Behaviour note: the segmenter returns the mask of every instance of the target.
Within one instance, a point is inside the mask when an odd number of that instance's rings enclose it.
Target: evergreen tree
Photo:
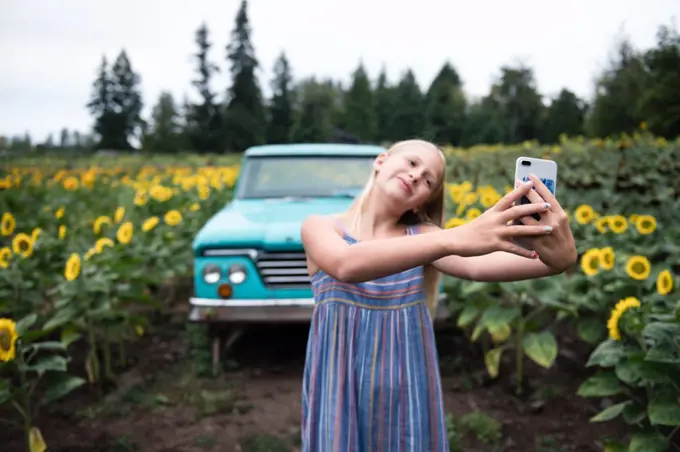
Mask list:
[[[354,72],[351,86],[344,96],[344,117],[342,122],[345,131],[358,137],[363,141],[372,141],[376,139],[377,133],[377,128],[371,83],[363,65],[361,62]]]
[[[179,116],[172,94],[168,92],[161,92],[157,103],[152,110],[149,128],[145,137],[144,148],[148,150],[165,153],[175,153],[180,151],[184,145],[183,138]]]
[[[190,145],[196,152],[217,152],[224,149],[224,136],[222,128],[222,119],[218,105],[215,99],[216,95],[212,90],[210,85],[213,75],[219,71],[218,67],[209,61],[208,56],[212,44],[209,40],[209,32],[204,22],[195,33],[195,42],[198,47],[198,52],[194,55],[197,65],[198,79],[192,80],[192,84],[199,93],[201,100],[198,104],[190,104],[185,99],[185,116],[186,120],[185,131]]]
[[[565,134],[569,136],[576,136],[584,134],[584,122],[586,110],[586,105],[584,101],[580,99],[572,92],[566,89],[562,89],[558,96],[552,102],[546,112],[546,116],[543,124],[541,136],[541,141],[547,143],[558,143],[560,134]]]
[[[634,49],[627,39],[621,39],[616,45],[614,54],[607,69],[603,72],[596,83],[596,94],[592,109],[589,113],[586,122],[586,128],[590,136],[603,137],[623,133],[632,133],[645,118],[640,115],[639,105],[644,95],[648,79],[642,55]]]
[[[110,77],[107,58],[103,55],[98,71],[98,75],[93,84],[93,90],[90,100],[87,105],[90,112],[94,117],[94,132],[98,137],[98,141],[95,147],[98,149],[112,149],[116,147],[116,143],[115,132],[113,127],[115,114],[113,108],[112,94],[113,92],[112,82]],[[45,143],[46,148],[49,145]]]
[[[227,148],[231,151],[243,151],[251,146],[264,143],[266,131],[266,116],[261,93],[255,73],[258,64],[250,37],[251,33],[247,11],[247,0],[242,0],[241,5],[236,17],[235,26],[230,42],[227,48],[227,56],[231,66],[232,84],[228,91],[225,122],[225,127]]]
[[[376,122],[376,141],[381,142],[390,141],[391,133],[390,127],[391,125],[394,109],[396,105],[396,99],[394,93],[394,88],[390,86],[388,82],[384,66],[379,75],[374,93],[374,115]]]
[[[274,78],[271,85],[273,94],[269,108],[269,117],[267,131],[267,143],[287,143],[291,141],[294,122],[293,102],[292,77],[290,66],[285,53],[281,53],[274,66]]]
[[[648,50],[644,55],[644,59],[649,76],[648,87],[641,99],[639,116],[645,121],[651,132],[671,139],[680,136],[680,34],[674,29],[667,27],[660,27],[657,37],[658,45]]]
[[[395,104],[389,128],[390,131],[389,138],[394,141],[417,138],[423,137],[426,121],[424,97],[414,75],[412,70],[408,69],[403,75],[398,85],[394,90]]]
[[[117,149],[132,149],[133,147],[130,143],[131,139],[137,138],[141,141],[142,135],[140,130],[144,123],[141,117],[141,111],[143,107],[142,98],[140,90],[140,76],[134,72],[126,52],[122,50],[116,59],[111,70],[112,92],[111,98],[114,114]]]
[[[425,135],[428,139],[440,144],[450,144],[456,146],[460,145],[465,124],[466,99],[462,89],[462,85],[460,77],[456,70],[447,62],[443,66],[431,84],[426,95],[427,131]]]

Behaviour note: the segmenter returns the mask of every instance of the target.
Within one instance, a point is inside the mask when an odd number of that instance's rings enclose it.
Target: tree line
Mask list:
[[[242,0],[226,52],[231,81],[223,96],[211,89],[211,82],[220,67],[207,57],[213,45],[207,26],[203,23],[195,33],[196,52],[194,58],[196,76],[190,83],[199,97],[199,102],[179,101],[169,92],[161,93],[147,118],[142,117],[141,75],[135,71],[126,51],[122,50],[111,64],[103,56],[87,107],[93,118],[93,130],[86,134],[62,129],[58,142],[50,135],[44,143],[32,144],[30,136],[0,137],[0,149],[21,150],[39,149],[122,150],[170,153],[188,151],[203,153],[240,152],[253,145],[271,143],[343,141],[348,142],[381,143],[416,137],[421,137],[443,145],[468,146],[483,143],[515,143],[532,140],[548,143],[557,143],[561,135],[603,137],[631,133],[643,123],[651,133],[671,139],[680,135],[680,35],[673,27],[659,26],[655,47],[638,51],[624,38],[617,43],[607,67],[596,79],[593,100],[582,99],[566,87],[550,100],[538,92],[532,68],[522,65],[501,67],[497,79],[483,98],[473,99],[466,95],[459,73],[450,62],[445,62],[428,87],[422,88],[411,69],[406,69],[395,84],[388,80],[384,68],[375,80],[371,80],[363,64],[357,66],[347,87],[335,80],[313,77],[295,81],[291,65],[284,52],[275,61],[271,98],[264,98],[256,73],[259,64],[253,47],[246,0]]]

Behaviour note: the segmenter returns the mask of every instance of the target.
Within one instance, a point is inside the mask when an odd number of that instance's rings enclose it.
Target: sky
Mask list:
[[[273,65],[280,52],[285,51],[296,79],[314,75],[347,82],[361,60],[374,80],[384,66],[392,82],[407,68],[413,68],[420,86],[425,90],[444,62],[449,61],[461,75],[466,93],[471,96],[485,96],[502,66],[521,62],[533,68],[540,93],[551,97],[565,87],[585,98],[592,98],[594,78],[606,65],[617,38],[626,35],[638,50],[654,46],[658,26],[680,23],[680,0],[575,0],[565,1],[513,0],[486,0],[466,1],[424,0],[399,2],[384,0],[249,0],[248,9],[256,55],[260,63],[259,78],[264,94],[269,94]],[[103,55],[111,61],[125,48],[133,67],[141,76],[146,116],[162,90],[170,91],[178,101],[197,98],[190,83],[194,75],[195,30],[205,21],[214,45],[209,56],[222,69],[213,82],[213,88],[222,94],[230,84],[225,47],[228,43],[241,0],[109,0],[0,0],[0,100],[0,136],[30,133],[36,143],[52,132],[56,140],[62,127],[88,133],[93,121],[85,105],[91,96],[92,84]]]

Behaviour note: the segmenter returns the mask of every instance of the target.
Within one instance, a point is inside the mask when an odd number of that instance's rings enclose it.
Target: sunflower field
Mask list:
[[[456,325],[484,350],[486,368],[491,377],[513,371],[518,394],[522,392],[526,359],[549,369],[559,355],[561,335],[571,331],[592,350],[586,365],[593,375],[581,383],[579,396],[606,398],[611,402],[592,422],[622,421],[630,425],[631,437],[608,445],[609,450],[663,451],[680,425],[680,304],[676,289],[680,258],[680,141],[672,143],[645,134],[614,140],[566,139],[556,147],[529,143],[515,146],[486,146],[468,149],[447,148],[449,207],[447,227],[455,227],[477,217],[512,188],[515,159],[521,155],[554,159],[558,164],[557,198],[569,215],[580,256],[579,264],[563,275],[538,280],[498,284],[445,280]],[[239,163],[225,157],[118,157],[14,159],[0,169],[0,406],[12,407],[31,451],[46,450],[34,414],[39,407],[56,402],[80,386],[101,387],[101,382],[113,377],[113,367],[125,367],[127,347],[146,331],[155,314],[164,309],[158,288],[164,283],[191,274],[191,243],[200,226],[231,198]]]

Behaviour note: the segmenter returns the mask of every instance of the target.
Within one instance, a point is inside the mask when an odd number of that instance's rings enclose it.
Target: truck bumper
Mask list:
[[[193,322],[220,323],[305,323],[311,320],[314,304],[314,298],[286,299],[234,299],[226,300],[191,297],[190,301],[189,320]],[[444,292],[439,297],[439,301],[435,324],[450,318],[450,313],[446,306]]]

